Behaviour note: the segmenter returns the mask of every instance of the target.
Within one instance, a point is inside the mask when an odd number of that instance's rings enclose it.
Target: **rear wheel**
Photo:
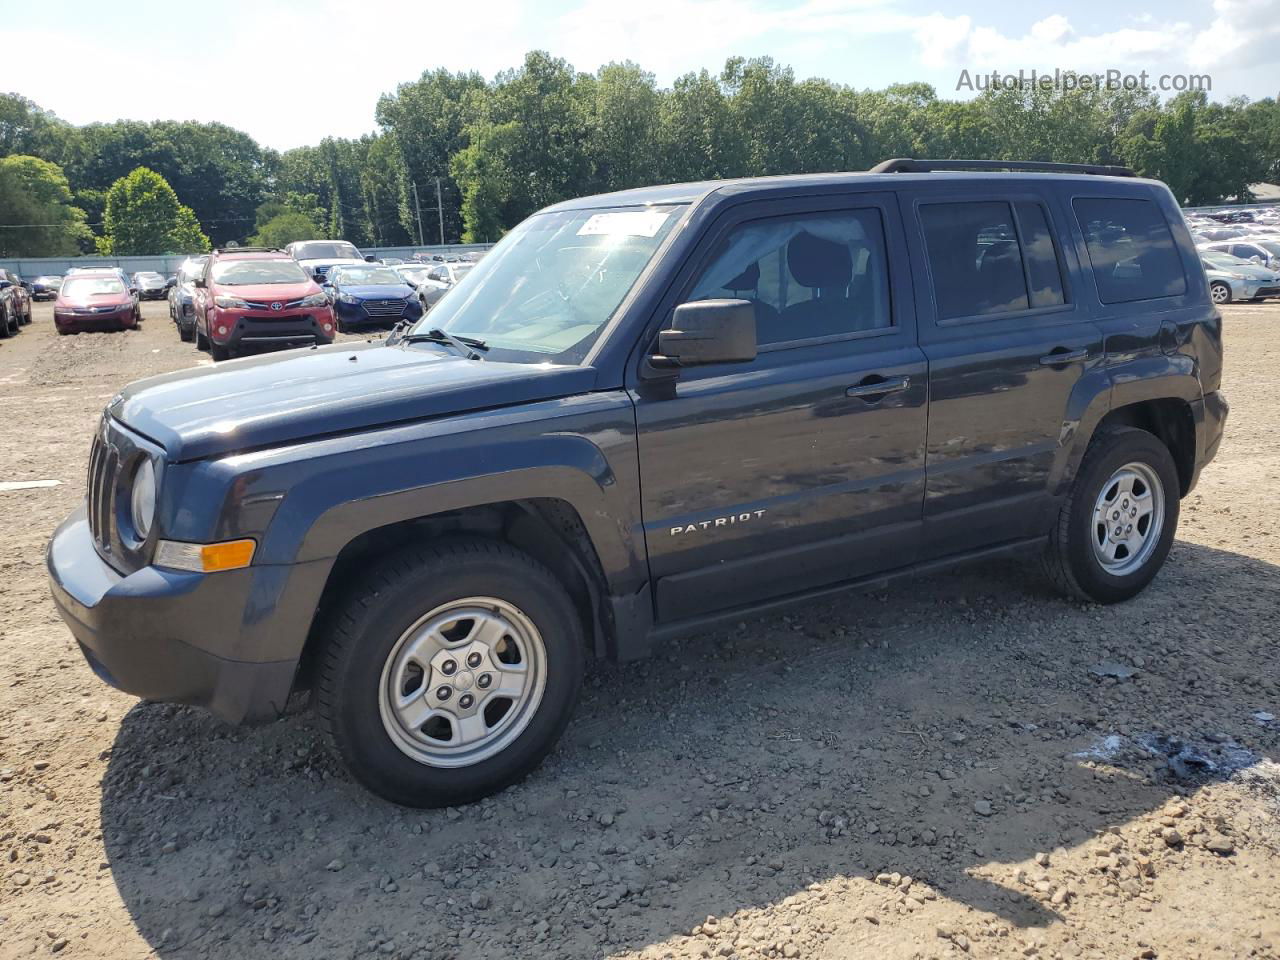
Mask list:
[[[0,306],[0,339],[8,338],[17,331],[10,322],[8,311]]]
[[[178,330],[180,338],[183,342],[192,342],[195,338],[195,330],[193,324],[185,323],[179,320],[178,325]]]
[[[196,327],[194,330],[194,338],[197,351],[208,351],[210,347],[210,343],[207,337]]]
[[[1146,587],[1164,564],[1175,534],[1179,513],[1179,480],[1173,458],[1163,442],[1147,431],[1131,428],[1107,428],[1090,442],[1075,482],[1053,530],[1044,558],[1046,572],[1063,592],[1100,603],[1112,603],[1130,599]]]
[[[527,775],[553,747],[571,716],[580,688],[584,660],[581,624],[570,599],[556,577],[536,560],[504,543],[469,539],[408,548],[386,559],[358,581],[328,622],[316,693],[318,704],[342,756],[356,778],[379,795],[402,805],[425,807],[464,803],[492,794]]]
[[[1220,281],[1212,281],[1210,284],[1210,289],[1212,301],[1216,304],[1225,304],[1230,302],[1232,298],[1230,286],[1224,282]]]

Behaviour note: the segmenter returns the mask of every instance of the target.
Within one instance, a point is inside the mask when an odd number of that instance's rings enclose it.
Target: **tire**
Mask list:
[[[206,336],[196,327],[194,330],[194,342],[198,351],[208,351],[210,348],[210,342]]]
[[[16,332],[11,326],[7,313],[0,308],[0,339],[4,339],[10,337]]]
[[[1232,293],[1229,285],[1221,281],[1212,281],[1210,285],[1211,300],[1216,304],[1223,304],[1230,303],[1232,299]]]
[[[316,691],[317,706],[345,763],[359,782],[387,800],[410,807],[433,807],[466,803],[492,794],[525,777],[551,751],[569,721],[580,691],[584,662],[582,624],[564,587],[546,567],[507,544],[479,539],[458,539],[407,548],[386,558],[359,580],[325,620]],[[483,690],[485,666],[455,661],[455,673],[447,673],[449,652],[480,643],[480,620],[450,615],[479,611],[502,632],[489,632],[496,645],[511,644],[505,654],[494,653],[492,664],[515,649],[525,673],[492,670],[502,684],[523,675],[523,690],[514,697],[475,697],[471,720],[481,719],[479,740],[454,747],[427,734],[433,722],[447,726],[449,738],[464,732],[452,719],[428,718],[416,728],[406,727],[392,705],[399,663],[416,663],[403,652],[428,617],[451,629],[466,631],[434,648],[427,672],[420,668],[422,697],[411,687],[409,703],[429,710],[429,697],[446,685],[451,693],[437,707],[465,706],[466,690]]]
[[[1152,434],[1134,427],[1104,428],[1091,440],[1070,493],[1059,513],[1043,557],[1045,571],[1058,589],[1069,595],[1103,604],[1126,601],[1142,591],[1163,567],[1175,534],[1180,510],[1180,483],[1173,457],[1163,442]],[[1124,534],[1129,539],[1112,541],[1110,524],[1120,515],[1115,532]],[[1150,498],[1150,514],[1142,514],[1143,490]],[[1109,551],[1115,554],[1109,562],[1101,556]],[[1143,516],[1149,517],[1143,534]],[[1105,528],[1097,517],[1101,510]]]
[[[180,340],[184,342],[192,342],[195,338],[195,330],[193,325],[184,324],[179,321],[178,329]]]
[[[231,357],[231,352],[229,348],[215,343],[210,342],[209,349],[212,359],[216,362],[228,361]]]

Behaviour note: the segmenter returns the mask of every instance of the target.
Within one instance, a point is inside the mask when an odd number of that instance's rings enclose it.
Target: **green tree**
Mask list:
[[[286,210],[272,217],[260,225],[257,231],[250,239],[250,244],[280,249],[293,242],[302,240],[321,239],[322,235],[320,228],[304,213]]]
[[[197,252],[209,249],[209,239],[203,233],[193,211],[181,204],[171,186],[157,172],[139,166],[126,176],[116,181],[107,192],[105,209],[104,236],[98,240],[98,253],[105,255],[126,255]]]
[[[73,205],[71,191],[62,169],[47,160],[25,155],[12,155],[0,159],[0,255],[37,257],[75,255],[91,237],[83,211]]]

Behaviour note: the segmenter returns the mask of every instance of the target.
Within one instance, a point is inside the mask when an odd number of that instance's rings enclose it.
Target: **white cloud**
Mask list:
[[[1236,68],[1247,68],[1265,64],[1276,64],[1280,59],[1276,51],[1280,38],[1280,0],[1213,0],[1214,18],[1208,26],[1196,36],[1189,52],[1190,63],[1201,68],[1224,66]]]

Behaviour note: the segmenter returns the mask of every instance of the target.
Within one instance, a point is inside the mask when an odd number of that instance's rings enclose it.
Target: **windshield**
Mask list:
[[[159,273],[149,272],[140,272],[134,275],[139,281],[163,281],[164,278]]]
[[[489,358],[525,362],[580,362],[679,218],[680,206],[573,210],[533,215],[507,234],[479,264],[456,264],[453,269],[460,280],[417,327],[423,331],[438,327],[453,335],[482,339],[492,348]]]
[[[402,286],[405,282],[396,271],[387,267],[345,267],[334,269],[329,276],[332,284],[363,285],[391,285]]]
[[[1273,256],[1280,256],[1280,241],[1264,240],[1253,240],[1249,241],[1254,245],[1262,248]]]
[[[81,297],[85,298],[100,295],[116,295],[125,293],[125,287],[119,279],[104,277],[102,278],[72,278],[65,281],[61,286],[62,295],[69,298]]]
[[[357,247],[349,243],[340,241],[317,241],[300,243],[294,248],[293,253],[294,258],[300,260],[323,260],[362,259]]]
[[[229,286],[271,284],[295,284],[306,283],[309,279],[305,272],[293,260],[248,260],[217,263],[213,266],[212,278],[216,283]]]

